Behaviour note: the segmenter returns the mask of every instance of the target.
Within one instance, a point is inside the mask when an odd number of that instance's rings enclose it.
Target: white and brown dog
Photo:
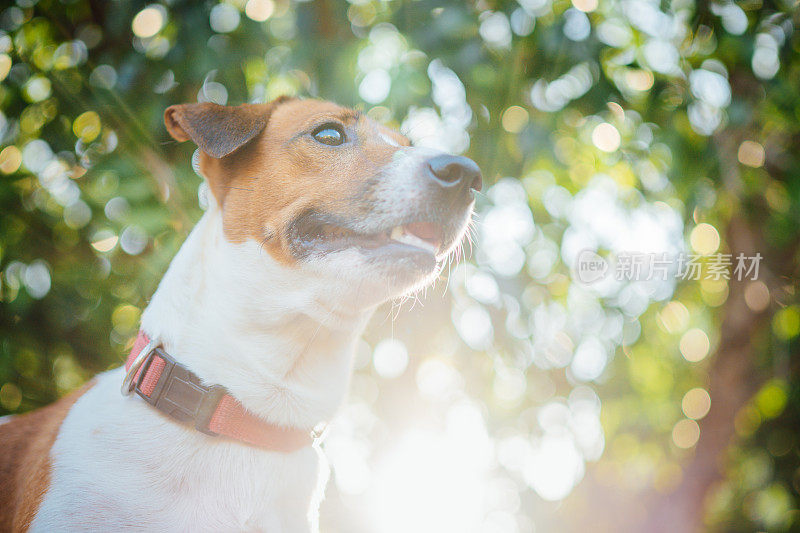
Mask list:
[[[172,106],[164,113],[167,130],[178,141],[193,140],[200,148],[195,164],[208,183],[214,200],[177,254],[143,314],[140,334],[126,366],[102,374],[81,390],[48,407],[6,421],[0,427],[0,531],[227,531],[304,532],[317,530],[317,508],[328,473],[313,443],[313,429],[331,419],[346,394],[355,342],[371,312],[379,303],[423,287],[439,275],[443,261],[460,243],[471,216],[474,190],[481,188],[481,172],[472,160],[412,147],[406,138],[357,112],[328,102],[282,98],[270,103],[227,107],[207,103]]]

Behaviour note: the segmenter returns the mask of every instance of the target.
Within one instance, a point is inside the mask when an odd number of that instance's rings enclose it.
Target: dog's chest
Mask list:
[[[109,530],[240,531],[292,532],[309,530],[308,511],[319,483],[319,458],[315,449],[307,448],[291,454],[272,453],[210,438],[166,420],[137,398],[122,398],[117,389],[122,377],[118,370],[100,376],[97,384],[76,403],[64,422],[53,449],[51,483],[33,525],[33,531],[84,530],[101,523]]]

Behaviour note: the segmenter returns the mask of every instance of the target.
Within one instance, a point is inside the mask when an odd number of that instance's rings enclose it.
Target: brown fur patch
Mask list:
[[[294,263],[284,231],[292,221],[304,212],[312,209],[347,218],[359,214],[359,209],[368,209],[367,198],[358,199],[367,184],[392,157],[398,149],[382,139],[381,135],[391,139],[401,146],[409,146],[408,140],[400,134],[381,125],[358,112],[327,102],[315,100],[280,99],[267,104],[252,104],[231,108],[244,115],[248,124],[254,112],[262,113],[266,120],[266,127],[250,141],[225,157],[216,158],[203,151],[200,158],[200,169],[222,209],[226,237],[235,243],[251,239],[260,243],[278,260],[286,264]],[[311,135],[315,129],[327,123],[342,125],[349,142],[340,146],[329,146],[316,142]]]
[[[34,518],[43,498],[49,487],[51,470],[50,451],[57,436],[62,422],[76,400],[92,386],[91,382],[79,390],[72,393],[51,405],[23,415],[18,415],[0,426],[0,531],[26,531]]]

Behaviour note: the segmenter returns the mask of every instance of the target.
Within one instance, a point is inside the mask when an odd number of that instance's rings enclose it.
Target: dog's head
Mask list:
[[[471,215],[474,191],[481,189],[481,172],[472,160],[413,147],[405,137],[358,112],[328,102],[282,98],[269,103],[228,107],[207,103],[176,105],[165,110],[165,124],[172,137],[179,141],[193,140],[199,147],[199,168],[222,212],[225,237],[235,243],[254,241],[277,262],[288,268],[304,270],[315,277],[359,287],[374,303],[406,293],[432,281],[439,274],[443,260],[460,244]]]

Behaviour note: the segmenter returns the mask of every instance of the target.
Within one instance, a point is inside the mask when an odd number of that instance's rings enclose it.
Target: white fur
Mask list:
[[[208,436],[168,420],[136,396],[122,397],[119,390],[124,371],[118,369],[98,376],[96,384],[76,402],[62,425],[52,452],[53,466],[52,484],[32,525],[34,531],[83,531],[102,523],[102,530],[303,532],[316,530],[317,505],[327,476],[327,467],[320,468],[320,455],[311,447],[289,454],[266,451]],[[144,332],[163,343],[166,351],[209,383],[223,384],[250,410],[269,421],[310,430],[320,422],[329,420],[345,396],[351,368],[352,346],[367,319],[369,309],[340,308],[337,302],[354,300],[353,289],[324,277],[311,278],[301,270],[279,266],[254,243],[232,244],[223,237],[220,212],[214,205],[202,218],[173,261],[141,320]]]

